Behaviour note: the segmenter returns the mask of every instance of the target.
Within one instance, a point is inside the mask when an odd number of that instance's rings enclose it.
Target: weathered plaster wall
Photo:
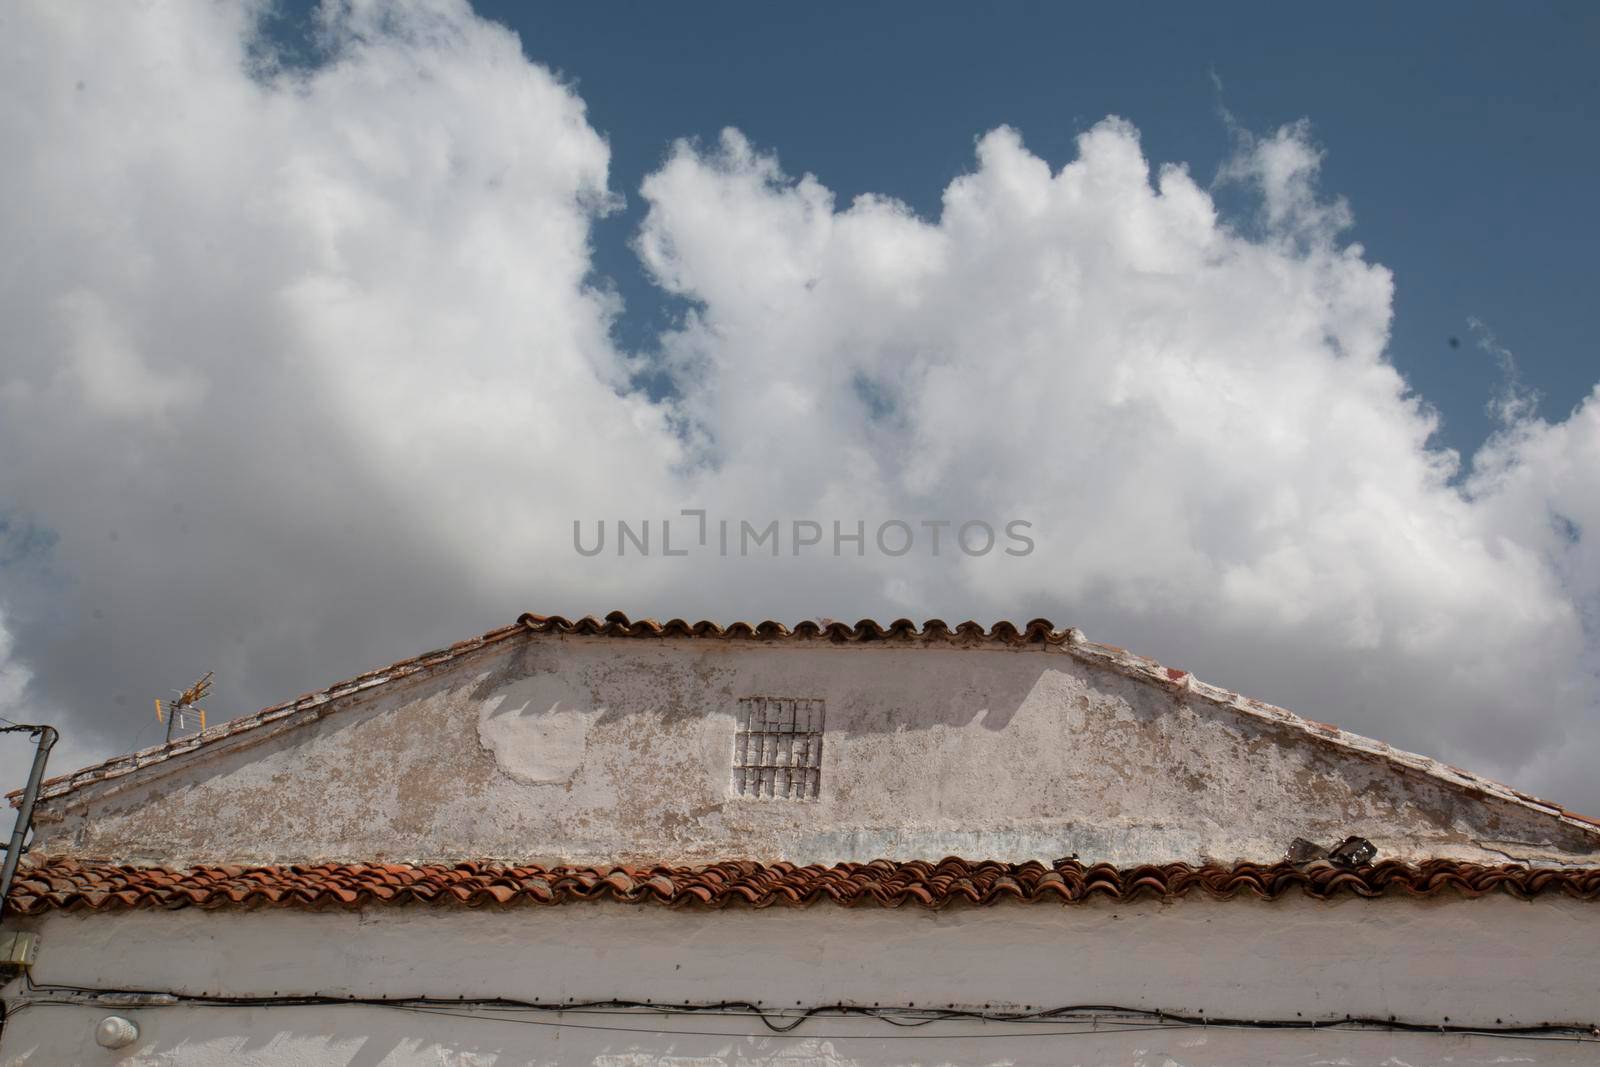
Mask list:
[[[1555,898],[1528,903],[1494,896],[1474,901],[1241,901],[998,907],[937,912],[819,907],[798,911],[689,911],[602,904],[471,911],[418,907],[313,913],[293,911],[58,914],[30,922],[40,936],[34,983],[237,995],[299,993],[369,996],[502,996],[544,1001],[651,998],[659,1003],[755,999],[774,1009],[832,1003],[1032,1007],[1088,1003],[1255,1018],[1336,1020],[1348,1014],[1481,1026],[1593,1019],[1597,1009],[1592,979],[1600,969],[1600,930],[1589,904]],[[37,996],[14,984],[4,992],[12,1008],[0,1045],[0,1063],[341,1065],[585,1063],[633,1067],[736,1064],[1266,1064],[1593,1063],[1600,1054],[1596,1043],[1365,1033],[1192,1029],[1068,1035],[1070,1028],[948,1022],[908,1031],[875,1020],[817,1019],[786,1036],[770,1035],[750,1017],[574,1014],[463,1018],[344,1006],[231,1009],[171,1007],[114,1009],[141,1026],[141,1042],[117,1055],[92,1045],[93,1025],[113,1008],[21,1005]]]
[[[1035,649],[847,646],[541,637],[468,658],[435,677],[393,683],[331,705],[307,726],[257,729],[176,760],[47,801],[39,810],[37,851],[163,863],[486,858],[552,862],[689,862],[732,857],[811,862],[905,858],[1051,859],[1074,853],[1089,862],[1274,861],[1296,835],[1327,843],[1355,833],[1375,841],[1382,857],[1595,862],[1597,836],[1501,800],[1488,799],[1285,727],[1087,665],[1065,653]],[[822,697],[828,709],[820,800],[803,802],[737,797],[731,789],[736,705],[745,696]]]

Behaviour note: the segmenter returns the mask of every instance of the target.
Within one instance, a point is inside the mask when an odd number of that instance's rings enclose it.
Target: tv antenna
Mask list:
[[[160,698],[155,699],[155,710],[158,723],[164,722],[167,728],[166,742],[170,744],[176,730],[186,729],[197,720],[200,731],[206,730],[206,712],[198,703],[210,692],[213,673],[209,671],[187,689],[182,690],[165,709]]]

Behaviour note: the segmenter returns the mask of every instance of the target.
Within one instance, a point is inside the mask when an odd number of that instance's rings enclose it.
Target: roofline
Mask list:
[[[986,629],[972,620],[952,626],[936,618],[919,625],[903,617],[885,626],[867,618],[854,624],[803,621],[791,628],[770,620],[758,623],[736,622],[725,627],[710,621],[631,619],[618,610],[599,619],[589,615],[579,619],[524,613],[516,622],[438,650],[426,652],[173,741],[114,757],[43,782],[38,800],[45,801],[166,763],[290,718],[321,717],[338,709],[331,704],[406,679],[429,675],[440,668],[518,636],[587,637],[642,640],[694,639],[735,643],[910,648],[921,647],[1030,649],[1063,652],[1082,662],[1178,693],[1185,693],[1248,718],[1294,730],[1314,740],[1563,822],[1600,839],[1600,821],[1479,775],[1292,712],[1200,681],[1186,670],[1168,667],[1115,646],[1092,643],[1078,628],[1058,628],[1042,617],[1020,626],[1003,620]],[[14,806],[20,791],[7,794]]]
[[[625,904],[676,907],[805,907],[815,904],[893,908],[1048,903],[1063,905],[1185,898],[1271,900],[1295,893],[1320,901],[1341,897],[1458,900],[1502,893],[1524,901],[1544,896],[1600,902],[1600,868],[1533,868],[1434,859],[1415,865],[1391,861],[1351,868],[1327,862],[1190,866],[1182,863],[1120,867],[1062,859],[1051,864],[945,859],[938,861],[887,861],[808,866],[735,860],[697,866],[519,866],[485,861],[429,864],[343,863],[259,866],[219,865],[173,869],[58,857],[41,859],[20,871],[7,903],[15,913],[32,916],[57,911],[125,912],[137,909],[353,908],[423,904],[474,908],[514,905],[557,905],[604,900]]]

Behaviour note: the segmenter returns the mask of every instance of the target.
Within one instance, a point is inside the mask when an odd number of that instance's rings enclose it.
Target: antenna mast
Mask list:
[[[167,728],[166,742],[171,743],[176,729],[187,729],[192,720],[197,719],[200,731],[206,729],[206,711],[197,703],[209,693],[214,672],[207,671],[205,675],[186,689],[181,691],[168,707],[164,708],[163,703],[158,697],[155,701],[157,723],[164,722]]]

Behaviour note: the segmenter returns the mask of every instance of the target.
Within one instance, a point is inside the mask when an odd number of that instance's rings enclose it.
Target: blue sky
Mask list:
[[[617,283],[629,307],[622,333],[630,347],[647,348],[664,305],[627,246],[643,213],[637,187],[679,136],[713,140],[724,126],[737,126],[795,175],[811,171],[843,201],[863,192],[885,193],[934,218],[946,183],[972,167],[974,138],[1000,124],[1016,127],[1031,150],[1058,167],[1075,157],[1074,137],[1110,113],[1134,122],[1151,162],[1184,162],[1207,183],[1231,147],[1219,104],[1255,134],[1307,117],[1325,154],[1322,188],[1349,200],[1357,222],[1351,236],[1397,276],[1392,360],[1444,417],[1440,443],[1469,452],[1494,428],[1484,406],[1500,384],[1500,370],[1469,329],[1469,316],[1482,320],[1515,355],[1525,383],[1540,393],[1542,414],[1562,418],[1593,388],[1600,366],[1593,311],[1600,226],[1594,191],[1600,168],[1600,8],[1592,4],[1354,4],[1318,10],[1264,4],[1139,6],[1032,4],[745,5],[525,4],[484,2],[476,10],[517,30],[528,55],[573,79],[612,151],[613,186],[628,197],[628,209],[597,226],[597,266]]]

